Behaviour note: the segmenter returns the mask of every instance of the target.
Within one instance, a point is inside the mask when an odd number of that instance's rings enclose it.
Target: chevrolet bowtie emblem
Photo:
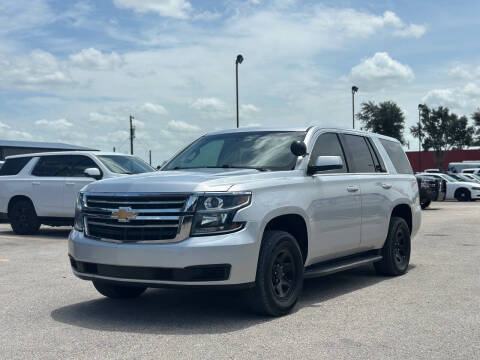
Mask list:
[[[112,211],[111,218],[113,219],[117,219],[119,223],[120,222],[128,222],[131,220],[136,219],[137,215],[130,207],[120,207],[117,211]]]

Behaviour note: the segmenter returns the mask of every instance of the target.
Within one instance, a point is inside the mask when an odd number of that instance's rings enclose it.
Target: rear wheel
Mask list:
[[[388,234],[384,245],[381,251],[383,258],[381,261],[374,263],[374,266],[378,274],[384,275],[395,276],[404,274],[408,268],[410,257],[411,245],[409,228],[406,222],[403,218],[395,217],[391,217]]]
[[[426,209],[431,203],[431,201],[430,200],[426,200],[426,201],[421,202],[421,207],[422,209]]]
[[[21,235],[32,235],[36,233],[40,227],[41,224],[38,218],[35,210],[33,205],[30,200],[25,199],[21,199],[16,201],[11,207],[8,214],[9,220],[12,228],[15,233]]]
[[[465,189],[458,189],[455,194],[455,198],[459,201],[470,201],[471,199],[471,194],[469,190]]]
[[[295,305],[301,292],[303,285],[303,275],[304,267],[302,255],[296,240],[291,234],[283,231],[269,231],[265,233],[259,257],[255,287],[248,292],[249,300],[254,310],[259,313],[272,316],[279,316],[287,314]]]
[[[113,299],[128,298],[134,298],[140,296],[148,288],[141,286],[129,286],[99,281],[94,280],[93,283],[94,286],[98,292],[105,296]]]

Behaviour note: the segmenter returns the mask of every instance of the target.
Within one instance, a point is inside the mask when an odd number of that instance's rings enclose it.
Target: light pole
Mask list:
[[[244,59],[242,55],[240,54],[238,55],[237,55],[235,63],[236,79],[236,118],[237,128],[239,128],[239,105],[238,86],[238,65],[242,63]]]
[[[418,131],[419,131],[418,135],[419,139],[419,145],[418,143],[419,149],[419,153],[418,157],[419,165],[419,169],[420,173],[422,171],[421,156],[421,110],[422,110],[424,106],[423,104],[419,104],[418,107],[419,112],[418,127]]]
[[[359,88],[356,86],[352,86],[352,119],[353,129],[355,129],[355,119],[354,102],[354,96],[357,91],[358,93]]]

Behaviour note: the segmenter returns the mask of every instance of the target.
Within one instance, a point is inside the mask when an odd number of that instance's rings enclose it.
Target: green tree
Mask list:
[[[397,104],[391,101],[380,102],[378,105],[371,101],[361,103],[361,111],[356,114],[356,118],[360,120],[363,124],[362,129],[373,132],[396,138],[403,144],[406,144],[403,136],[405,123],[405,117],[403,112]]]
[[[472,114],[472,119],[474,123],[475,128],[476,128],[475,132],[476,138],[474,142],[476,145],[480,145],[480,108],[478,108],[477,111]]]
[[[432,149],[434,152],[434,157],[438,168],[443,169],[444,152],[453,149],[462,149],[473,144],[473,136],[475,131],[473,126],[468,126],[468,118],[464,116],[459,117],[457,114],[453,113],[446,107],[438,106],[440,107],[431,109],[425,105],[421,107],[421,115],[420,128],[418,124],[409,128],[415,138],[421,137],[422,146],[424,150],[428,150]]]

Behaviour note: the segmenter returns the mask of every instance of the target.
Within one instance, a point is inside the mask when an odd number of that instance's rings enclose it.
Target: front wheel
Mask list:
[[[455,194],[455,198],[459,201],[463,202],[472,200],[471,199],[471,194],[469,190],[465,189],[459,189]]]
[[[422,209],[426,209],[430,204],[431,202],[430,200],[426,200],[426,201],[421,202],[421,207]]]
[[[113,299],[128,298],[134,298],[140,296],[148,288],[140,286],[130,286],[122,285],[100,281],[93,280],[93,285],[99,293],[105,296]]]
[[[296,239],[289,233],[282,231],[267,231],[264,236],[258,262],[255,287],[248,294],[251,305],[256,312],[266,315],[275,316],[281,316],[290,312],[297,302],[303,286],[303,277],[304,267],[302,255]]]
[[[402,218],[396,217],[392,217],[390,221],[389,229],[386,241],[381,251],[383,258],[381,261],[373,263],[377,273],[382,275],[395,276],[404,274],[408,268],[410,258],[411,246],[410,231],[406,221]]]

